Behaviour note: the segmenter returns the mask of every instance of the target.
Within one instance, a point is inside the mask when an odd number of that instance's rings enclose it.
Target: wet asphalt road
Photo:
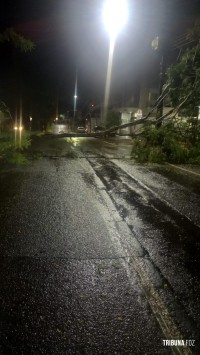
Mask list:
[[[198,333],[200,317],[198,258],[199,245],[198,212],[199,202],[197,191],[198,182],[194,181],[188,208],[183,207],[187,193],[184,184],[179,185],[180,199],[173,210],[171,204],[166,207],[167,197],[171,201],[176,190],[171,188],[168,178],[163,178],[159,171],[138,168],[134,170],[135,181],[130,175],[134,169],[127,160],[110,161],[99,156],[97,142],[100,146],[101,155],[113,153],[114,147],[113,142],[104,143],[85,139],[67,140],[67,144],[78,157],[73,160],[66,156],[66,145],[46,144],[40,149],[42,157],[24,168],[2,170],[0,177],[0,193],[1,203],[0,222],[1,226],[0,235],[1,264],[0,271],[1,292],[0,354],[171,354],[173,349],[163,346],[163,340],[173,336],[196,340],[195,348],[178,349],[184,353],[199,353]],[[111,158],[128,154],[126,141]],[[162,185],[161,198],[157,199],[158,191],[152,187],[156,176],[158,184]],[[148,184],[145,180],[149,176]]]

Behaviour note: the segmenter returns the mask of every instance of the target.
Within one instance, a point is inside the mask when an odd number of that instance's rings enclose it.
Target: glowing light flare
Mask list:
[[[17,131],[17,130],[22,131],[23,130],[23,126],[19,126],[18,128],[18,126],[14,126],[14,130]]]
[[[76,72],[75,86],[74,97],[74,119],[75,121],[76,109],[76,104],[78,96],[77,95],[77,70]]]
[[[106,120],[107,113],[109,100],[110,92],[111,81],[112,67],[113,60],[114,48],[114,40],[110,41],[109,53],[108,62],[107,70],[106,83],[105,89],[104,106],[104,120]]]
[[[104,5],[103,10],[103,20],[106,28],[110,36],[110,37],[114,39],[127,22],[128,16],[128,8],[127,1],[125,0],[107,0]]]

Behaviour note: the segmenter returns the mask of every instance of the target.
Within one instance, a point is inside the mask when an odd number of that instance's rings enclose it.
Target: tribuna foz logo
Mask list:
[[[180,340],[176,339],[176,340],[171,339],[169,340],[163,340],[163,345],[166,346],[179,346],[188,347],[195,346],[195,340]]]

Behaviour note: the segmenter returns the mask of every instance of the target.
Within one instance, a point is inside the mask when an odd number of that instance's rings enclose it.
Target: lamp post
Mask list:
[[[163,86],[165,81],[166,63],[166,54],[165,56],[166,41],[164,38],[160,38],[157,36],[156,36],[151,43],[152,49],[158,52],[160,57],[160,75],[159,73],[160,78],[159,85],[159,89],[158,96],[160,97],[162,96]],[[158,119],[163,116],[163,113],[164,103],[163,99],[160,99],[160,100],[157,107],[157,115],[156,113],[157,119]],[[159,127],[163,124],[160,122],[158,124],[157,122],[157,127]]]
[[[21,150],[22,135],[22,129],[23,131],[22,122],[22,100],[20,97],[20,103],[19,118],[19,147]]]
[[[122,28],[123,28],[127,21],[128,15],[128,8],[126,0],[107,0],[104,5],[103,12],[103,17],[104,23],[110,38],[109,51],[107,71],[105,91],[104,105],[103,116],[104,122],[106,119],[107,113],[110,93],[111,77],[112,70],[113,58],[115,43],[117,36]]]
[[[77,95],[74,95],[74,117],[75,119],[76,111],[76,107],[77,99]]]
[[[74,123],[73,121],[73,127],[74,125],[73,130],[75,127],[75,119],[76,113],[77,99],[78,98],[77,93],[77,70],[76,73],[75,85],[74,96],[74,112],[73,119]]]

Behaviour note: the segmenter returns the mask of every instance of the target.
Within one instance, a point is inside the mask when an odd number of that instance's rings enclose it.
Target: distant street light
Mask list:
[[[32,117],[30,115],[30,132],[32,129]]]
[[[20,98],[20,103],[19,118],[19,128],[18,126],[19,132],[19,148],[21,149],[22,133],[23,128],[22,125],[22,120],[23,122],[22,115],[22,98]]]
[[[111,78],[112,66],[114,50],[115,43],[117,36],[122,28],[123,28],[127,21],[128,15],[128,8],[127,1],[125,0],[107,0],[104,5],[103,12],[103,18],[105,26],[109,34],[110,40],[109,52],[107,72],[105,92],[104,107],[104,121],[106,118],[107,112],[110,93]]]
[[[76,111],[77,97],[78,99],[77,92],[77,70],[76,73],[75,85],[74,92],[74,110],[73,125],[73,130],[75,127],[75,121]]]

